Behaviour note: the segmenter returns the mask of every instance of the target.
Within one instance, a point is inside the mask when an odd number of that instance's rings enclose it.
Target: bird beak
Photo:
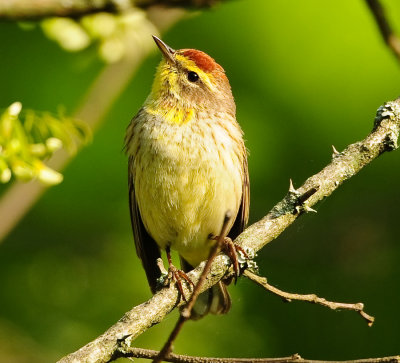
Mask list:
[[[175,52],[175,50],[170,47],[157,37],[153,35],[154,36],[152,36],[156,44],[162,53],[162,54],[167,62],[174,64],[175,62],[175,60],[173,56]]]

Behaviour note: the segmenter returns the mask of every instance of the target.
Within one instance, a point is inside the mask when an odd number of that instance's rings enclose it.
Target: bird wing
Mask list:
[[[129,156],[128,173],[129,198],[131,221],[136,249],[137,254],[141,261],[143,266],[152,292],[156,293],[157,280],[160,276],[160,271],[157,265],[157,258],[161,258],[160,250],[157,244],[147,231],[143,223],[140,213],[135,194],[134,181],[134,175],[133,156]]]
[[[237,215],[234,223],[228,235],[233,241],[242,231],[243,231],[247,224],[249,216],[250,200],[250,186],[248,168],[247,153],[244,149],[243,172],[242,195],[241,204]]]

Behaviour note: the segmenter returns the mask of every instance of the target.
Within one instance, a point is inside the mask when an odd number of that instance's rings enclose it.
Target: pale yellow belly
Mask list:
[[[162,160],[144,157],[141,162],[141,167],[136,167],[135,186],[135,191],[140,211],[145,227],[160,247],[164,249],[168,244],[173,249],[177,251],[191,264],[195,266],[208,257],[209,251],[213,242],[208,239],[209,234],[219,235],[225,214],[229,210],[236,216],[241,199],[242,191],[242,180],[240,163],[236,162],[227,166],[217,158],[211,162],[196,164],[188,166],[184,163],[180,164],[167,159]],[[232,225],[235,218],[231,218]]]

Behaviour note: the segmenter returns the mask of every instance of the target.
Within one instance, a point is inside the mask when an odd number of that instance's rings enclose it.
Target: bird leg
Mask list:
[[[242,253],[245,257],[246,258],[248,258],[248,256],[244,249],[233,242],[231,238],[227,236],[223,238],[221,248],[231,260],[232,262],[235,275],[234,277],[235,279],[235,284],[237,281],[237,279],[240,275],[240,269],[238,256],[238,252]],[[210,235],[209,239],[218,241],[220,237],[214,235]]]
[[[166,249],[167,258],[169,266],[168,273],[169,271],[170,278],[176,282],[179,291],[184,301],[187,302],[187,300],[184,293],[182,284],[182,280],[184,280],[190,285],[195,286],[194,284],[189,277],[184,271],[178,269],[173,265],[169,246],[167,246]]]

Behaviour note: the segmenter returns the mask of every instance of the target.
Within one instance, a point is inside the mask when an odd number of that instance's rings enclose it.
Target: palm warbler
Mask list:
[[[234,239],[244,228],[248,220],[249,204],[249,183],[246,150],[243,139],[243,133],[235,118],[236,108],[230,85],[223,68],[204,52],[192,49],[174,50],[158,38],[152,36],[164,57],[157,69],[151,92],[144,104],[128,126],[125,141],[129,162],[128,170],[131,218],[137,253],[143,264],[151,290],[155,292],[160,272],[156,262],[160,255],[160,249],[166,250],[170,267],[177,271],[171,263],[170,248],[179,252],[183,271],[188,271],[207,258],[216,238],[210,238],[220,233],[226,212],[230,211],[234,218],[230,219],[228,237]],[[214,314],[227,313],[231,304],[229,295],[224,284],[220,283],[201,295],[194,308],[193,316],[201,317],[209,312]]]

